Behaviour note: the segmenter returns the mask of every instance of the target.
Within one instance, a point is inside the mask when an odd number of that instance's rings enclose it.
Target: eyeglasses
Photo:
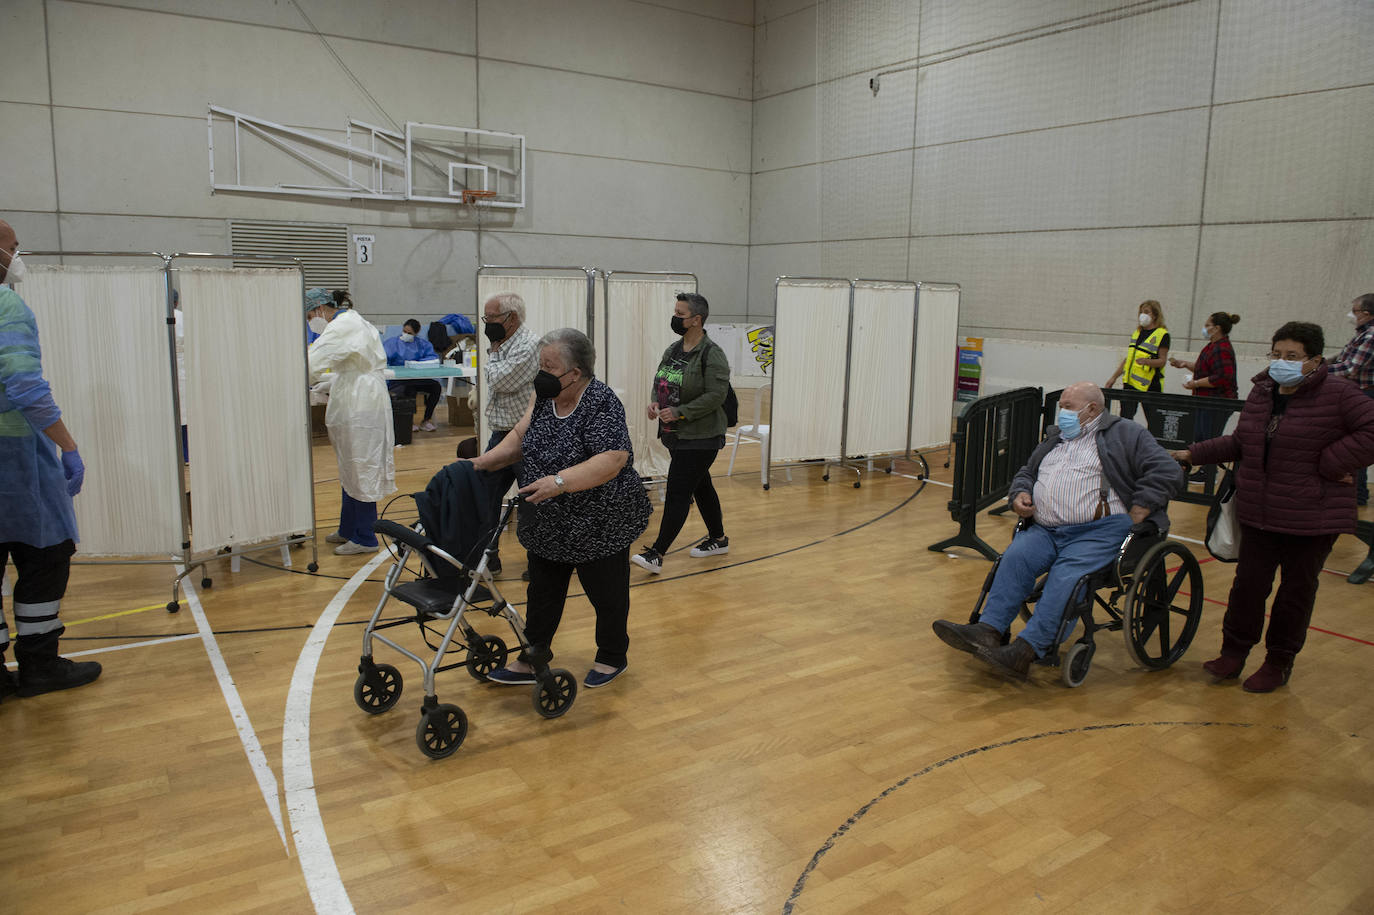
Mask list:
[[[1275,352],[1271,352],[1268,357],[1272,361],[1303,362],[1307,361],[1310,357],[1303,355],[1282,354]]]
[[[492,317],[483,316],[483,322],[486,324],[493,324],[502,322],[513,312],[507,311],[498,313],[496,316]]]

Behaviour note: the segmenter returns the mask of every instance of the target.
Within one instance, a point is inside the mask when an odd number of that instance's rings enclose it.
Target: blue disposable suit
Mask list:
[[[406,361],[417,361],[434,360],[439,358],[432,346],[426,339],[416,336],[413,340],[406,342],[397,337],[384,340],[383,343],[387,359],[387,364],[391,366],[403,366]]]

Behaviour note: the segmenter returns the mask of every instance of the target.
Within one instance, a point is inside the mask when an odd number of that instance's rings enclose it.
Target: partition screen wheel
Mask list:
[[[1203,600],[1203,584],[1199,565],[1190,551],[1177,542],[1166,540],[1152,546],[1138,561],[1125,594],[1122,613],[1124,634],[1129,655],[1136,664],[1151,670],[1165,669],[1182,657],[1195,635],[1201,619]]]
[[[388,663],[368,667],[360,672],[355,682],[354,691],[355,703],[365,712],[375,715],[384,713],[394,706],[399,699],[403,688],[403,680],[398,669]]]
[[[416,742],[421,752],[432,759],[442,759],[456,751],[465,739],[468,728],[467,716],[459,706],[448,704],[439,704],[423,711],[416,732]]]
[[[571,673],[564,669],[552,669],[545,680],[534,685],[532,692],[532,698],[535,709],[543,718],[550,719],[560,717],[572,706],[577,693],[577,682]]]
[[[311,561],[307,566],[307,571],[311,573],[318,572],[319,566],[317,562]]]
[[[476,680],[484,682],[489,673],[506,665],[509,650],[503,640],[495,636],[483,636],[470,645],[466,665],[467,672]]]
[[[1081,641],[1073,644],[1061,659],[1061,680],[1066,687],[1075,688],[1082,684],[1088,673],[1095,646]]]

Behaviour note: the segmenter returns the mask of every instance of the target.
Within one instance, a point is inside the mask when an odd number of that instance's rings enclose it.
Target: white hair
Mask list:
[[[526,316],[526,307],[523,298],[518,294],[511,292],[506,292],[493,295],[488,301],[495,301],[503,313],[512,312],[516,314],[522,324]]]

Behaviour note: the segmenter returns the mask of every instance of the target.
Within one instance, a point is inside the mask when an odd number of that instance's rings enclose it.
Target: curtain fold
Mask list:
[[[855,289],[853,335],[850,356],[850,389],[846,443],[847,457],[905,452],[906,448],[913,352],[913,325],[915,320],[916,284],[860,282]]]
[[[825,282],[792,281],[779,284],[776,292],[770,462],[776,463],[819,458],[837,459],[840,455],[844,391],[844,356],[848,321],[849,281]]]
[[[919,288],[919,314],[915,370],[916,375],[912,408],[911,449],[918,450],[950,443],[956,380],[959,313],[961,290],[957,285],[923,284]]]

